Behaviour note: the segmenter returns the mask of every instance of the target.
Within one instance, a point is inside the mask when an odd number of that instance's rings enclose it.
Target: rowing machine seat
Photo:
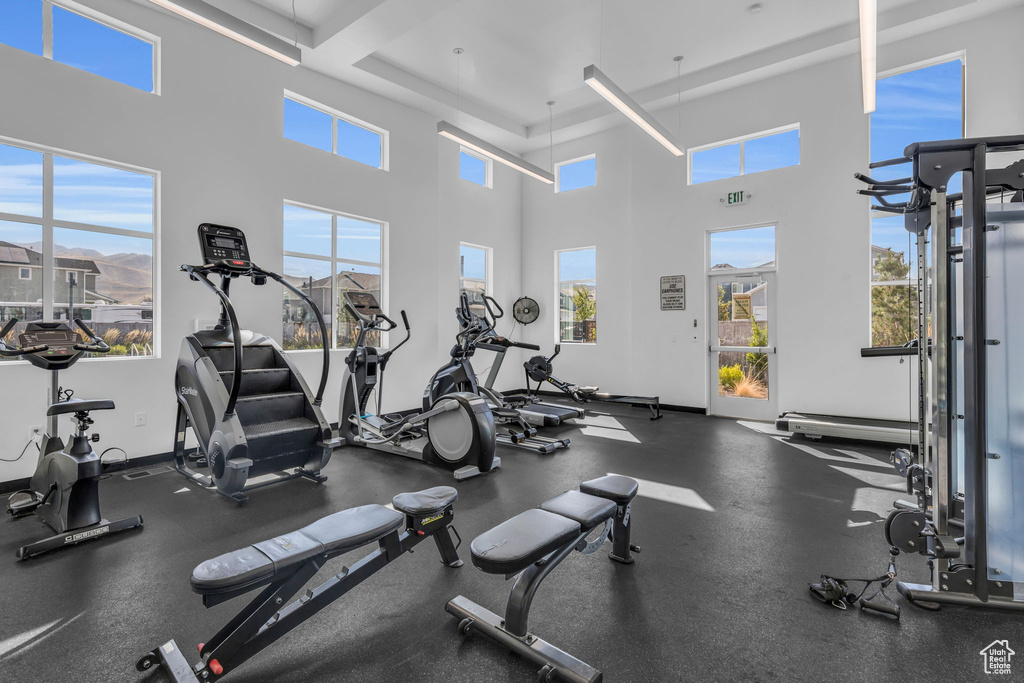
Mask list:
[[[191,579],[192,588],[197,593],[205,595],[229,592],[295,571],[311,558],[318,555],[329,556],[341,554],[379,540],[401,528],[406,518],[401,514],[376,503],[334,513],[298,530],[207,560],[194,569]]]
[[[449,486],[439,486],[417,492],[407,492],[396,495],[393,499],[393,506],[398,510],[414,517],[438,513],[454,503],[458,498],[457,490]]]
[[[517,573],[542,559],[547,555],[573,541],[581,532],[580,523],[560,515],[540,509],[530,509],[508,520],[475,538],[471,545],[472,562],[478,568],[490,574],[512,574]]]

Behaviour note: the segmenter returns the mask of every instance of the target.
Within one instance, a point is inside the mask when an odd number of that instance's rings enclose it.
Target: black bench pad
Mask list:
[[[47,410],[46,415],[49,416],[80,412],[86,412],[96,410],[110,410],[115,409],[115,405],[113,401],[109,399],[78,399],[72,398],[67,400],[51,404]]]
[[[289,570],[296,568],[309,558],[326,553],[341,554],[378,540],[403,526],[405,516],[376,503],[341,511],[323,518],[303,528],[206,561],[195,568],[191,578],[191,584],[194,591],[201,594],[210,594],[228,592],[280,575],[285,576]]]
[[[580,485],[579,490],[585,493],[611,500],[620,506],[630,503],[637,493],[638,483],[631,478],[618,475],[609,475],[584,482]]]
[[[552,552],[574,541],[581,532],[580,523],[554,513],[539,509],[530,509],[508,520],[475,538],[471,544],[472,561],[475,566],[490,574],[513,574],[523,570]]]
[[[417,492],[407,492],[398,494],[394,497],[392,502],[395,509],[413,516],[422,516],[439,512],[455,502],[459,495],[455,488],[448,486],[439,486]]]
[[[611,500],[594,496],[578,491],[567,491],[541,504],[539,508],[560,515],[576,521],[580,524],[583,530],[589,531],[615,514],[617,504]]]

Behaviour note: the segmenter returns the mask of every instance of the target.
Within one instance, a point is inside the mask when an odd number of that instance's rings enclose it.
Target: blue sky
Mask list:
[[[53,60],[150,92],[153,90],[153,45],[60,7],[53,6]],[[0,42],[38,55],[42,55],[43,5],[42,0],[0,0]]]
[[[331,256],[331,214],[285,204],[284,209],[284,250],[323,256]],[[381,226],[377,223],[369,222],[343,216],[339,216],[337,221],[338,225],[338,258],[377,263],[381,263]]]
[[[722,264],[728,264],[736,268],[754,268],[775,260],[775,226],[716,232],[710,234],[709,262],[711,266]]]
[[[743,174],[750,174],[800,164],[800,133],[798,129],[743,141]],[[735,143],[692,153],[691,163],[691,183],[696,184],[738,176],[740,172],[740,151],[741,143]]]
[[[559,252],[559,281],[596,280],[596,248]]]
[[[912,142],[961,138],[963,130],[962,105],[962,62],[955,60],[878,80],[876,112],[871,115],[871,161],[879,161],[903,156],[903,149]],[[872,219],[871,244],[902,252],[909,260],[908,235],[901,215]],[[908,164],[871,170],[868,174],[877,179],[894,179],[910,176],[912,166]],[[959,176],[955,176],[949,192],[959,192],[961,188]],[[894,196],[888,201],[899,201],[904,197]]]
[[[331,115],[292,100],[284,98],[283,137],[329,152],[332,147],[332,127],[337,120],[337,153],[342,156],[376,168],[381,167],[381,136],[375,132],[340,119],[336,119]]]
[[[473,182],[479,185],[486,185],[486,168],[487,162],[460,150],[460,178]]]
[[[486,252],[482,249],[477,248],[464,245],[460,245],[460,276],[480,280],[484,280],[486,275]]]
[[[592,158],[569,164],[560,166],[558,172],[559,191],[562,192],[591,186],[596,184],[596,158]]]

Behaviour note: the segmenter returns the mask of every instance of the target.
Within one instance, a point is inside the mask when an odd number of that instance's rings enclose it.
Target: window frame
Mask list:
[[[910,253],[904,253],[904,259],[911,265],[906,280],[878,280],[874,279],[875,265],[872,253],[875,220],[896,215],[887,212],[871,210],[869,203],[868,212],[868,300],[867,330],[869,347],[874,348],[873,328],[874,316],[873,292],[876,287],[916,287],[919,281],[917,265],[916,240],[910,239]],[[961,138],[967,137],[967,53],[965,49],[952,52],[885,70],[876,73],[876,82],[889,78],[960,60],[961,68]],[[867,165],[873,162],[871,158],[872,120],[869,117],[866,153]],[[912,162],[908,158],[907,165]]]
[[[331,321],[331,335],[330,350],[350,350],[350,347],[337,346],[339,305],[338,294],[338,264],[345,264],[378,268],[380,272],[380,305],[383,310],[388,310],[389,293],[388,278],[388,246],[389,222],[378,219],[367,217],[293,200],[285,199],[282,204],[282,239],[284,235],[283,207],[288,206],[331,215],[331,255],[327,256],[296,251],[282,250],[282,258],[289,257],[325,262],[331,264],[331,311],[324,315],[325,320]],[[381,246],[379,263],[338,257],[338,218],[347,218],[379,225],[381,230],[380,237]],[[286,353],[322,352],[322,348],[288,349]],[[381,332],[381,347],[387,347],[387,332]]]
[[[487,246],[466,242],[459,242],[459,255],[461,260],[461,248],[465,246],[474,249],[482,250],[484,253],[484,293],[489,296],[493,296],[493,248]],[[479,278],[467,278],[462,275],[460,260],[459,279],[459,293],[464,289],[463,284],[465,281],[480,282]]]
[[[331,154],[370,168],[374,167],[347,156],[338,153],[338,124],[339,120],[364,129],[376,134],[381,138],[380,151],[381,165],[375,168],[386,172],[390,171],[390,134],[388,130],[362,120],[292,91],[285,89],[282,102],[282,138],[309,147],[311,146],[288,137],[284,131],[283,99],[291,100],[296,103],[310,108],[332,117],[331,136]],[[380,222],[373,219],[366,219],[375,222]]]
[[[555,193],[567,192],[586,189],[590,187],[596,187],[598,180],[598,173],[596,161],[596,152],[560,162],[554,163],[554,172],[555,178],[554,189]],[[562,167],[586,161],[591,159],[595,159],[594,184],[565,190],[561,190],[561,177],[560,173]]]
[[[19,280],[24,280],[29,281],[32,279],[31,274],[31,267],[19,267]],[[27,276],[25,275],[27,272]]]
[[[802,165],[802,140],[801,123],[797,122],[779,127],[686,149],[687,163],[687,186],[693,186],[693,161],[695,153],[706,151],[739,143],[739,174],[701,182],[695,184],[700,185],[740,177],[798,166]],[[798,163],[752,173],[745,173],[745,143],[752,140],[768,137],[794,131],[798,132]]]
[[[160,360],[162,352],[162,300],[160,283],[161,229],[160,223],[161,207],[160,193],[161,179],[160,171],[60,149],[0,135],[0,144],[16,147],[42,154],[42,216],[32,216],[0,212],[0,220],[36,226],[40,227],[42,238],[42,320],[54,321],[55,281],[54,229],[66,229],[89,233],[98,233],[151,240],[152,271],[153,355],[125,356],[86,356],[82,361],[111,362],[130,360]],[[54,156],[153,177],[153,227],[151,232],[91,224],[54,218]]]
[[[150,94],[161,96],[161,37],[153,34],[120,20],[102,13],[92,8],[72,0],[42,0],[42,57],[49,60],[101,78],[112,81],[141,92],[145,91],[117,80],[81,69],[55,60],[53,56],[54,39],[53,32],[53,6],[58,7],[101,25],[152,45],[153,49],[152,68],[152,77],[153,89]]]
[[[493,189],[493,159],[492,159],[460,145],[459,170],[459,179],[481,187]],[[485,184],[480,184],[462,177],[461,170],[461,157],[462,153],[481,161],[485,163]]]
[[[596,245],[559,249],[554,250],[554,268],[555,272],[554,285],[554,307],[557,313],[554,317],[554,344],[569,344],[573,346],[596,346],[598,342],[583,342],[561,340],[561,328],[562,322],[560,300],[562,282],[580,283],[593,281],[595,302],[598,277],[598,264],[597,253],[598,249]],[[560,258],[561,254],[570,252],[594,250],[594,279],[584,279],[562,280]]]

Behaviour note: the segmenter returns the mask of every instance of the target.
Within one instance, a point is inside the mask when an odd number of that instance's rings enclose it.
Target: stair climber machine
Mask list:
[[[339,429],[346,442],[416,459],[453,470],[456,481],[485,473],[499,467],[502,461],[495,454],[496,437],[494,419],[486,401],[476,394],[459,392],[439,396],[424,412],[407,415],[386,415],[381,412],[384,371],[393,353],[410,339],[411,333],[406,311],[400,311],[407,335],[399,344],[384,352],[366,345],[366,335],[372,331],[389,332],[398,326],[382,312],[374,295],[369,292],[344,292],[344,307],[357,322],[359,331],[354,347],[346,359],[346,369],[343,381]],[[367,404],[374,391],[376,395],[376,412],[368,412]]]
[[[500,426],[497,442],[545,454],[570,446],[569,438],[555,439],[537,435],[537,427],[530,423],[521,410],[492,387],[505,352],[510,347],[539,350],[539,346],[510,340],[497,334],[493,328],[504,312],[490,296],[484,296],[485,315],[480,316],[472,312],[467,293],[460,294],[460,305],[455,311],[462,329],[456,336],[456,342],[451,351],[451,361],[433,375],[424,392],[423,409],[428,411],[439,398],[448,394],[466,392],[479,395],[489,403],[496,424]],[[497,354],[486,384],[480,385],[470,360],[478,349],[493,351]]]
[[[188,478],[242,504],[249,502],[245,491],[303,476],[320,484],[327,479],[320,473],[341,441],[335,437],[320,408],[329,372],[329,336],[324,318],[314,302],[280,274],[260,268],[251,261],[244,232],[237,228],[203,223],[197,230],[204,264],[195,266],[183,265],[179,268],[211,290],[221,302],[220,318],[213,330],[201,330],[184,338],[178,360],[175,381],[178,404],[174,455],[176,469]],[[274,340],[260,333],[241,329],[229,295],[231,281],[247,276],[254,285],[263,285],[271,278],[300,298],[314,313],[324,342],[322,371],[318,390],[314,396],[294,365]],[[188,468],[185,454],[186,432],[191,426],[210,469],[208,476]],[[219,286],[210,280],[210,275],[220,276]]]
[[[54,535],[20,548],[17,552],[18,559],[26,559],[43,553],[141,526],[144,522],[140,515],[109,522],[101,517],[98,486],[102,471],[102,462],[91,446],[87,431],[93,420],[89,417],[90,411],[115,409],[110,399],[72,399],[72,392],[63,390],[59,383],[59,372],[77,362],[85,352],[106,353],[110,348],[80,320],[75,320],[76,325],[89,337],[90,343],[84,344],[77,331],[64,322],[30,323],[19,338],[19,347],[3,342],[18,321],[12,318],[0,331],[0,355],[25,358],[33,365],[51,372],[51,404],[47,410],[48,428],[39,447],[40,458],[29,488],[10,495],[7,512],[16,518],[33,513],[55,531]],[[58,415],[72,414],[76,424],[76,430],[67,448],[58,434]]]

